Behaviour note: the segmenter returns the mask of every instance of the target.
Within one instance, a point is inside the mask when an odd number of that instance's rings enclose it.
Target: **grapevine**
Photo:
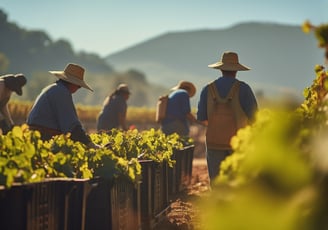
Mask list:
[[[80,178],[87,179],[98,177],[107,179],[124,178],[133,182],[137,182],[140,178],[141,172],[140,159],[145,159],[152,160],[159,163],[166,162],[171,166],[175,163],[171,158],[174,149],[181,149],[186,142],[183,138],[175,134],[167,136],[159,130],[152,129],[139,132],[137,129],[129,130],[125,132],[117,129],[113,129],[108,133],[94,133],[89,135],[93,142],[103,146],[103,148],[97,149],[89,149],[82,143],[73,141],[70,137],[70,134],[55,136],[48,141],[42,141],[41,136],[39,132],[29,130],[27,125],[15,126],[12,131],[5,135],[0,135],[0,184],[9,187],[14,183],[28,183],[41,181],[47,178],[56,178],[60,177],[69,178]]]
[[[326,196],[328,189],[327,183],[328,179],[327,143],[328,135],[327,123],[328,89],[328,74],[323,65],[318,65],[314,67],[315,77],[311,86],[303,90],[304,100],[296,110],[284,109],[262,109],[257,114],[256,121],[251,125],[239,130],[236,136],[231,141],[234,152],[222,164],[220,173],[216,180],[209,198],[202,201],[202,216],[204,227],[208,229],[276,229],[289,230],[326,229],[328,225],[326,218],[328,203]],[[304,27],[310,30],[316,30],[316,34],[322,38],[319,42],[320,46],[327,45],[326,37],[328,33],[325,26],[314,27],[307,22]]]

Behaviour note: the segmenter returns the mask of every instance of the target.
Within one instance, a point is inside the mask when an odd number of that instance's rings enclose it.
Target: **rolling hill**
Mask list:
[[[206,30],[171,32],[155,37],[106,57],[107,62],[118,70],[122,71],[133,68],[139,70],[145,74],[150,82],[170,88],[182,79],[194,82],[198,90],[196,97],[191,100],[194,104],[198,99],[199,93],[204,84],[218,77],[220,73],[207,67],[208,64],[213,63],[220,59],[221,53],[227,50],[236,51],[239,55],[240,63],[250,66],[253,70],[238,73],[238,78],[249,83],[255,91],[271,97],[290,97],[301,98],[303,89],[311,84],[314,77],[314,65],[324,63],[324,52],[317,47],[316,40],[312,34],[303,34],[300,26],[253,22],[240,24],[227,28],[215,30]]]

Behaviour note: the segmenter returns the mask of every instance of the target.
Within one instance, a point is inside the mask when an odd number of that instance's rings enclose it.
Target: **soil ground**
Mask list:
[[[201,225],[198,214],[197,203],[196,201],[204,195],[209,191],[209,181],[207,171],[207,167],[206,162],[204,158],[194,158],[193,162],[192,177],[190,185],[183,191],[178,194],[172,201],[170,208],[165,218],[155,226],[154,230],[201,230]]]

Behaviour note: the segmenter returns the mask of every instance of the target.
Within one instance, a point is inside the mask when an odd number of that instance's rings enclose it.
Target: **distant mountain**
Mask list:
[[[314,65],[324,63],[324,51],[317,48],[316,39],[311,35],[304,34],[298,26],[263,23],[249,23],[239,24],[229,28],[214,30],[206,30],[175,32],[164,34],[135,45],[119,52],[110,55],[104,59],[96,54],[74,51],[71,44],[65,40],[54,40],[43,30],[27,30],[14,23],[8,21],[7,13],[0,9],[0,74],[21,72],[27,75],[28,81],[22,97],[16,97],[20,100],[34,100],[44,86],[57,79],[49,74],[47,70],[54,70],[63,69],[67,62],[76,62],[87,68],[86,80],[94,88],[94,93],[82,89],[73,96],[77,103],[92,105],[100,105],[107,94],[113,91],[118,84],[124,82],[128,83],[132,91],[132,95],[128,103],[133,106],[141,106],[154,107],[158,97],[166,92],[180,80],[184,79],[194,82],[198,90],[196,96],[192,98],[192,105],[195,106],[199,98],[199,93],[203,85],[219,76],[219,71],[208,68],[207,65],[217,61],[224,50],[232,50],[238,52],[240,58],[240,62],[252,67],[252,71],[240,72],[238,78],[247,82],[252,86],[254,90],[266,96],[301,96],[304,88],[310,85],[314,77]]]
[[[93,53],[79,52],[74,51],[70,42],[62,39],[55,41],[45,31],[39,30],[27,30],[12,22],[8,21],[8,15],[0,8],[0,75],[19,72],[24,73],[28,80],[24,87],[22,96],[13,95],[13,99],[33,101],[45,86],[58,79],[47,72],[50,70],[62,70],[68,62],[78,63],[86,68],[86,80],[94,90],[93,94],[87,90],[80,90],[73,95],[73,98],[76,103],[88,105],[102,105],[103,101],[107,95],[113,92],[119,83],[128,83],[133,95],[129,101],[129,105],[136,106],[154,106],[157,100],[153,98],[160,92],[164,92],[166,88],[149,83],[143,73],[131,68],[127,71],[117,72],[102,58],[98,55]]]
[[[324,63],[324,55],[322,50],[318,49],[314,36],[304,34],[299,26],[265,23],[243,23],[229,28],[214,30],[203,30],[184,32],[174,32],[161,35],[106,57],[108,63],[121,71],[133,68],[145,73],[149,81],[170,88],[182,79],[191,81],[196,84],[199,93],[202,86],[208,82],[217,78],[220,73],[207,67],[208,64],[213,63],[220,59],[221,53],[227,50],[236,51],[239,55],[240,62],[252,68],[252,71],[238,72],[238,78],[249,83],[254,90],[270,96],[290,96],[301,97],[303,89],[311,84],[314,77],[314,65]],[[198,95],[192,99],[194,103],[198,100]]]

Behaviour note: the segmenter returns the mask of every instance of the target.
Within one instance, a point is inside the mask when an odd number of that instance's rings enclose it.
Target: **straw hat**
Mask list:
[[[131,94],[131,92],[130,92],[127,84],[122,83],[121,85],[120,83],[116,89],[117,91],[129,94]]]
[[[196,88],[193,83],[186,81],[181,81],[178,83],[179,84],[170,89],[172,90],[183,89],[185,89],[188,93],[191,98],[192,97],[194,96],[196,92]]]
[[[5,86],[12,91],[13,91],[20,96],[22,95],[22,88],[26,83],[27,81],[25,77],[22,73],[14,75],[12,74],[8,74],[1,77],[4,79]]]
[[[250,68],[246,66],[239,63],[238,57],[237,53],[227,51],[225,52],[224,52],[221,58],[222,59],[217,62],[209,65],[207,66],[211,68],[218,69],[228,71],[243,71],[250,70]]]
[[[84,68],[76,64],[69,63],[65,68],[65,70],[63,71],[49,71],[50,73],[54,75],[58,78],[70,83],[77,85],[90,90],[93,91],[93,89],[83,80],[84,74]]]

